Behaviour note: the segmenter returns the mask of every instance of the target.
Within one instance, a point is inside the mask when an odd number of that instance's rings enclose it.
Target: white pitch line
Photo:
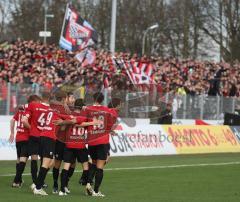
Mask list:
[[[234,165],[239,165],[240,163],[240,162],[222,162],[220,163],[209,163],[193,164],[171,165],[159,166],[155,166],[137,167],[131,167],[113,168],[107,168],[103,170],[106,171],[113,171],[130,170],[139,170],[154,169],[158,169],[175,168],[193,167],[199,167],[216,166]],[[4,175],[0,175],[0,177],[11,177],[16,175],[14,174],[2,174]],[[22,175],[26,176],[30,176],[32,174],[30,173],[25,173]],[[82,172],[81,170],[77,170],[74,172],[78,173]],[[51,172],[47,173],[49,174],[53,173]]]

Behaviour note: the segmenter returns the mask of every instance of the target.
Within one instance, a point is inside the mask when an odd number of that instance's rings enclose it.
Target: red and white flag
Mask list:
[[[81,64],[81,67],[86,67],[86,66],[94,64],[96,59],[96,52],[95,50],[85,49],[84,50],[77,54],[75,57]]]
[[[81,66],[84,67],[88,66],[86,65],[91,65],[95,63],[96,57],[96,51],[94,50],[88,50],[84,60]]]
[[[86,56],[88,50],[86,49],[83,50],[77,54],[76,53],[75,57],[81,64],[83,62]]]
[[[154,70],[154,65],[150,63],[145,63],[129,62],[125,62],[125,67],[127,72],[129,72],[128,74],[133,84],[153,84],[154,82],[153,76]]]

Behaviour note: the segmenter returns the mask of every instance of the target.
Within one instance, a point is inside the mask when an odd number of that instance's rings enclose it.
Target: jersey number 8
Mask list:
[[[93,126],[93,129],[96,130],[100,130],[104,129],[104,119],[105,121],[104,116],[101,115],[97,117],[96,116],[92,118],[94,119],[98,119],[96,120],[102,121],[102,124],[96,125]]]

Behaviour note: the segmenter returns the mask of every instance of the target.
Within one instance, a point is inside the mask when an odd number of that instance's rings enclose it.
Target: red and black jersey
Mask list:
[[[41,117],[42,121],[42,123],[44,123],[42,127],[42,131],[40,135],[41,136],[47,137],[55,140],[57,139],[56,132],[57,127],[56,126],[54,123],[55,120],[64,119],[68,119],[71,117],[66,115],[62,115],[58,113],[57,113],[55,109],[52,109],[49,105],[48,111]]]
[[[28,105],[27,104],[21,107],[23,108],[19,108],[12,118],[17,122],[17,129],[16,138],[16,142],[27,141],[28,141],[29,137],[29,129],[25,128],[22,122],[22,117],[24,116],[25,112],[26,108],[27,110]]]
[[[63,104],[64,103],[58,102],[52,102],[50,105],[52,109],[54,109],[58,114],[65,115],[70,115],[71,113],[71,111],[68,106]],[[66,137],[69,126],[56,126],[55,133],[56,131],[56,136],[59,141],[64,142],[66,141]]]
[[[111,131],[115,129],[115,125],[117,121],[118,115],[118,111],[114,108],[109,108],[109,111],[111,118],[107,123],[107,130],[110,134],[111,132]]]
[[[109,135],[112,129],[112,127],[115,123],[117,118],[116,110],[115,112],[114,110],[104,106],[88,106],[84,111],[84,116],[86,116],[88,121],[90,119],[91,120],[96,119],[100,120],[104,123],[97,125],[93,126],[89,126],[87,129],[87,141],[89,146],[91,146],[103,144],[108,144],[109,142]]]
[[[84,127],[78,127],[75,125],[71,125],[68,129],[66,139],[66,147],[69,148],[73,148],[80,149],[85,148],[86,142],[86,128]],[[83,122],[87,121],[87,118],[83,116],[84,115],[80,112],[81,113],[72,112],[72,116],[74,116],[75,117],[77,122],[76,124],[80,124],[79,125]]]
[[[43,103],[33,102],[31,103],[30,103],[28,107],[25,111],[25,116],[28,117],[29,121],[30,126],[31,124],[31,130],[30,128],[29,134],[30,136],[39,137],[42,131],[43,127],[45,124],[46,120],[42,118],[48,113],[49,106],[50,108],[49,104]]]

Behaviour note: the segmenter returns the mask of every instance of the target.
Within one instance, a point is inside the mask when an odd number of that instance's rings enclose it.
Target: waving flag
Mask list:
[[[81,17],[79,13],[73,8],[71,6],[67,5],[67,6],[63,23],[62,30],[59,43],[61,47],[67,50],[72,51],[82,50],[95,44],[96,43],[98,38],[96,30],[85,20]]]
[[[88,50],[86,55],[82,63],[82,67],[86,67],[88,65],[92,65],[95,61],[96,57],[96,53],[95,50]]]
[[[95,62],[96,58],[96,51],[94,50],[88,49],[84,49],[84,50],[77,54],[76,54],[75,58],[81,63],[81,67],[85,67],[89,65],[91,65]]]
[[[75,55],[75,58],[81,63],[85,60],[87,53],[88,49],[85,49]]]
[[[125,69],[129,78],[133,84],[153,84],[154,82],[154,78],[153,80],[154,74],[154,65],[150,63],[141,63],[133,61],[125,61],[122,59],[120,60],[116,60],[116,63],[121,67],[122,65]]]

